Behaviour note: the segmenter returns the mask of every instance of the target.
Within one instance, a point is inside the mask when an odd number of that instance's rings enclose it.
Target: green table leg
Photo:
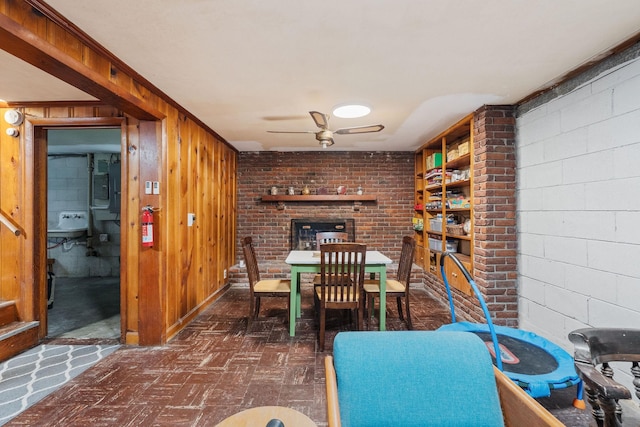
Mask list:
[[[386,331],[386,265],[380,269],[379,273],[380,277],[380,316],[379,323],[380,323],[379,327],[380,331]]]
[[[299,305],[300,303],[300,288],[299,281],[300,275],[295,266],[292,266],[291,271],[291,284],[290,303],[289,324],[290,332],[290,336],[295,336],[296,322],[296,316],[300,309]]]

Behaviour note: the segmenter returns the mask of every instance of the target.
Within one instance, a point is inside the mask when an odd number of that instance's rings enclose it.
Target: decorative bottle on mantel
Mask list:
[[[307,185],[305,185],[302,191],[302,194],[305,195],[309,195],[310,193],[310,191]]]
[[[358,186],[357,189],[356,193],[357,195],[361,195],[363,194],[363,190],[361,186]]]

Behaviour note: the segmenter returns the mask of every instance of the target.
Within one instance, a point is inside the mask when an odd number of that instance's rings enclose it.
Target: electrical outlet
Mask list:
[[[223,272],[224,279],[227,279],[227,269],[224,269]]]
[[[196,219],[195,214],[196,213],[188,213],[188,220],[187,225],[190,227],[192,227]]]

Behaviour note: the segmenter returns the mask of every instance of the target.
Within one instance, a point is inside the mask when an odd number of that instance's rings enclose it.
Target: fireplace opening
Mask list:
[[[346,232],[350,241],[355,241],[355,219],[350,219],[317,218],[319,219],[291,219],[291,239],[290,246],[291,250],[317,250],[316,245],[316,233],[321,232],[328,232],[333,231],[342,232]]]

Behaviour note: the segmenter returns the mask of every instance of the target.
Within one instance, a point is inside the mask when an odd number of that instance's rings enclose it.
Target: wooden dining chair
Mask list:
[[[324,352],[326,319],[326,310],[346,310],[357,311],[356,322],[357,331],[363,323],[364,309],[364,294],[363,289],[365,269],[366,245],[355,243],[330,243],[321,245],[320,255],[321,259],[320,284],[315,288],[314,297],[316,308],[316,314],[319,318],[319,342],[320,350]]]
[[[335,243],[348,242],[349,240],[348,233],[344,232],[317,232],[316,235],[316,249],[320,251],[320,245],[328,243]]]
[[[252,240],[252,237],[245,237],[242,241],[242,245],[249,282],[250,292],[250,306],[248,322],[249,327],[253,319],[257,318],[259,313],[261,297],[283,297],[287,298],[287,315],[288,317],[290,303],[291,281],[277,278],[261,280],[259,269]]]
[[[320,250],[321,245],[329,243],[341,243],[349,241],[348,233],[344,232],[317,232],[316,235],[316,250]],[[313,280],[314,287],[320,283],[320,274],[317,274]]]
[[[410,295],[409,291],[411,274],[416,243],[414,239],[410,236],[404,236],[403,238],[400,258],[396,278],[386,280],[386,297],[395,297],[397,301],[397,307],[400,320],[405,320],[402,307],[402,299],[404,298],[406,310],[406,323],[409,330],[413,329],[412,324],[410,310]],[[366,280],[364,284],[364,290],[367,297],[367,303],[369,320],[372,317],[375,299],[380,297],[380,285],[379,280]]]

